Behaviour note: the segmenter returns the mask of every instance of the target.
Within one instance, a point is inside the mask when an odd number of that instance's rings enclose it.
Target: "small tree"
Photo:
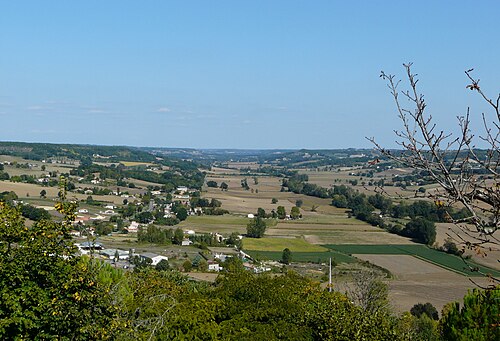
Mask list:
[[[291,209],[290,215],[292,219],[297,219],[301,217],[303,215],[301,215],[299,207],[295,206]]]
[[[220,188],[223,192],[224,190],[227,191],[228,189],[228,184],[226,182],[223,182],[220,184]]]
[[[257,216],[263,218],[267,217],[266,216],[266,213],[264,209],[259,207],[257,211]]]
[[[292,259],[292,255],[290,249],[286,248],[285,248],[282,253],[282,257],[281,262],[284,264],[290,264],[290,263]]]
[[[178,207],[175,213],[177,218],[181,221],[183,221],[187,219],[188,213],[186,208],[184,207]]]
[[[193,266],[191,261],[188,258],[183,264],[182,266],[185,272],[189,272],[191,271]]]
[[[40,191],[40,196],[41,198],[45,198],[47,193],[46,190],[45,191],[44,189]]]
[[[300,208],[300,206],[301,208],[303,204],[303,200],[302,199],[298,199],[297,201],[296,199],[296,206]]]
[[[212,180],[208,181],[207,182],[207,186],[213,188],[217,188],[218,186],[217,182]]]
[[[279,219],[285,219],[286,217],[286,211],[284,207],[285,206],[278,206],[277,209],[277,215]]]
[[[164,259],[162,259],[155,267],[156,270],[161,271],[166,271],[170,269],[170,266],[168,260]]]
[[[271,203],[274,204],[278,203],[278,199],[276,198],[272,198]]]
[[[260,238],[264,236],[265,231],[267,227],[266,222],[260,217],[256,217],[249,222],[247,226],[247,236],[249,237],[256,238]]]
[[[174,232],[173,241],[174,244],[181,245],[184,238],[184,233],[182,229],[180,228],[176,228]]]

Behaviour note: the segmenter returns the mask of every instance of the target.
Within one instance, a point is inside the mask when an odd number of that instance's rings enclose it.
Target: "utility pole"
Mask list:
[[[330,256],[329,263],[329,278],[328,291],[331,292],[332,292],[332,271],[331,258]]]

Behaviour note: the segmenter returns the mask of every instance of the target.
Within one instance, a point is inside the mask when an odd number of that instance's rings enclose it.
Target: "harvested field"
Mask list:
[[[267,237],[265,238],[243,238],[243,249],[247,251],[253,250],[254,251],[277,251],[282,252],[284,248],[288,248],[292,251],[299,252],[325,252],[329,250],[324,247],[317,245],[313,245],[300,238],[275,238]]]
[[[471,255],[473,260],[478,263],[482,265],[487,266],[500,271],[500,264],[498,260],[500,260],[500,246],[488,243],[483,245],[486,249],[486,255],[477,253],[472,250],[466,250],[466,255]],[[454,240],[458,247],[461,248],[457,239],[456,234],[458,234],[467,241],[473,241],[473,238],[466,235],[454,224],[450,223],[436,223],[436,243],[441,246],[444,244],[445,240],[451,236]],[[474,231],[474,227],[470,226],[470,230]]]
[[[287,222],[279,221],[275,227],[268,228],[266,232],[266,236],[289,236],[302,237],[308,242],[314,244],[354,244],[358,243],[365,244],[414,244],[411,240],[394,234],[391,234],[382,229],[374,227],[370,225],[362,223],[350,225],[338,224],[317,224],[295,223],[298,221],[293,221]]]
[[[463,297],[469,289],[477,287],[465,277],[408,255],[376,255],[358,254],[357,257],[388,269],[397,279],[388,282],[389,288],[389,297],[392,305],[398,312],[409,311],[414,304],[430,302],[440,311],[446,303],[457,301],[462,301]],[[487,284],[485,278],[478,278],[474,279],[482,285]]]
[[[245,233],[247,225],[250,220],[246,217],[242,216],[228,215],[224,215],[222,216],[192,216],[188,217],[185,221],[181,222],[178,226],[185,230],[187,229],[194,230],[198,232],[210,233],[211,232],[227,233],[228,234],[232,232]]]

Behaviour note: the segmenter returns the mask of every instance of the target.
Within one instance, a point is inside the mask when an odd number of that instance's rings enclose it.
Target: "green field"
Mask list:
[[[324,246],[331,249],[351,255],[354,254],[369,254],[392,255],[410,255],[447,269],[468,276],[483,276],[477,272],[471,272],[460,257],[432,249],[424,245],[356,245],[344,244],[340,245],[330,244]],[[466,263],[473,268],[478,268],[481,272],[490,274],[496,277],[500,276],[500,271],[485,267],[466,259]]]
[[[241,216],[227,215],[214,216],[206,215],[200,216],[189,216],[187,220],[183,223],[184,225],[188,224],[205,225],[235,225],[246,226],[250,220],[250,219]]]
[[[282,252],[284,248],[289,248],[293,252],[324,252],[329,250],[324,247],[318,245],[314,245],[307,242],[303,239],[299,238],[268,238],[245,238],[243,241],[243,249],[246,251],[269,251]]]
[[[304,262],[323,263],[327,263],[330,257],[337,263],[353,263],[357,262],[357,259],[340,252],[336,252],[332,250],[333,251],[319,252],[292,252],[292,262]],[[256,259],[261,260],[269,260],[280,261],[282,258],[282,251],[257,251],[254,250],[250,251],[246,251],[249,255]]]

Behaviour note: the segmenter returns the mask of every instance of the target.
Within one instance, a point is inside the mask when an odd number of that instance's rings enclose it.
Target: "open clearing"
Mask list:
[[[398,312],[409,311],[414,304],[430,302],[440,311],[446,303],[457,301],[461,301],[468,290],[476,287],[467,277],[460,275],[424,261],[408,255],[377,255],[357,254],[356,257],[365,260],[383,267],[389,270],[397,279],[388,282],[389,288],[389,296],[391,303]],[[484,285],[488,284],[485,278],[475,278],[474,280],[479,284]]]

